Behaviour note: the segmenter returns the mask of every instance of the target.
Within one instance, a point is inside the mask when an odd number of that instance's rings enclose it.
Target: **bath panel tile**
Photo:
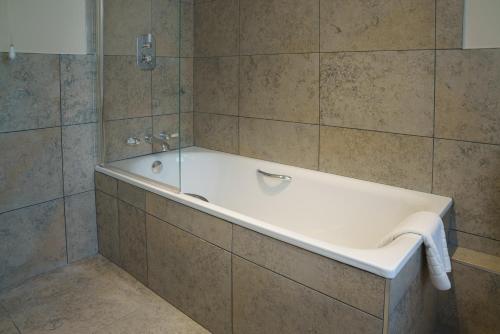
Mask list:
[[[244,116],[298,122],[319,124],[319,54],[298,54],[296,55],[274,55],[241,57],[240,78],[240,104],[239,115]]]
[[[63,193],[63,186],[60,127],[35,130],[0,134],[0,141],[5,148],[0,155],[0,190],[0,212],[14,209],[62,197]]]
[[[122,181],[118,180],[118,198],[127,203],[133,206],[142,210],[145,210],[146,204],[146,191],[138,187]]]
[[[233,230],[233,253],[262,266],[332,297],[378,317],[383,319],[385,284],[385,279],[370,273],[321,256],[241,227],[234,225]]]
[[[0,53],[0,132],[13,131],[58,126],[60,122],[60,100],[59,77],[59,55],[28,54],[17,54],[15,62],[9,62],[6,53]]]
[[[168,134],[180,134],[180,147],[183,148],[193,146],[194,139],[193,128],[193,113],[180,113],[180,132],[179,129],[179,116],[176,114],[157,116],[153,116],[153,133],[157,135],[161,132]],[[179,145],[179,138],[173,138],[169,140],[170,149],[176,149]],[[161,152],[161,144],[153,144],[153,152]]]
[[[100,254],[117,264],[120,264],[120,244],[119,235],[118,200],[100,191],[96,191],[96,217],[97,225],[98,249]]]
[[[97,116],[95,99],[96,95],[95,87],[96,73],[97,69],[96,64],[96,55],[61,55],[61,102],[62,124],[66,125],[95,122],[97,121]]]
[[[483,50],[449,50],[437,51],[436,88],[436,137],[500,144],[500,97],[498,93],[500,89],[500,49],[485,49]]]
[[[500,241],[479,236],[455,230],[451,230],[449,233],[449,244],[460,247],[495,256],[500,257]]]
[[[194,111],[200,112],[233,115],[238,115],[239,75],[239,57],[213,57],[211,58],[196,58],[194,62]]]
[[[104,56],[104,84],[103,111],[103,116],[105,120],[121,119],[147,116],[151,116],[151,71],[141,71],[137,66],[135,56]]]
[[[13,321],[1,305],[0,306],[0,333],[5,334],[19,334],[19,333]]]
[[[97,229],[96,218],[95,195],[94,191],[87,192],[71,196],[65,197],[65,206],[66,228],[68,260],[69,263],[77,261],[97,254]]]
[[[104,5],[104,55],[135,55],[136,51],[136,37],[140,35],[146,34],[151,32],[151,0],[105,0]]]
[[[108,121],[104,123],[106,150],[106,159],[108,162],[152,153],[152,145],[145,142],[144,137],[152,134],[152,117],[146,117],[144,118],[137,118],[124,120]],[[131,137],[135,137],[141,140],[140,144],[132,146],[127,145],[127,139]]]
[[[319,1],[315,0],[240,0],[240,32],[241,54],[283,53],[316,52],[319,50]]]
[[[321,0],[321,26],[320,31],[322,52],[340,51],[395,50],[422,49],[434,49],[435,41],[434,37],[435,31],[435,0],[384,0],[367,2],[363,0],[346,1],[340,0]]]
[[[475,268],[485,270],[500,275],[500,257],[469,249],[460,247],[458,247],[454,250],[452,260],[458,263],[471,266]]]
[[[240,118],[239,130],[240,154],[249,157],[277,162],[290,165],[312,169],[317,169],[318,165],[318,126],[307,124],[276,121],[246,118]]]
[[[122,268],[123,268],[141,282],[147,285],[147,264],[146,241],[146,213],[122,201],[119,201],[119,232],[120,262]]]
[[[0,264],[0,290],[15,285],[28,278],[66,264],[65,224],[64,219],[64,203],[62,199],[52,201],[0,214],[0,254],[4,255]]]
[[[326,125],[426,136],[433,136],[434,84],[434,51],[409,51],[393,52],[385,52],[321,54],[321,124]]]
[[[323,333],[382,333],[382,320],[372,316],[279,275],[236,256],[233,256],[233,325],[235,333]]]
[[[69,195],[94,189],[94,171],[97,160],[97,145],[96,141],[97,135],[97,126],[94,122],[89,124],[85,124],[69,126],[63,126],[62,131],[63,164],[64,184],[64,191],[65,195]]]
[[[239,50],[239,37],[238,33],[239,11],[239,0],[216,0],[197,3],[194,6],[194,19],[196,23],[194,26],[194,52],[196,57],[237,55]]]
[[[238,117],[234,116],[218,115],[198,112],[194,114],[194,135],[195,145],[206,148],[236,154],[238,153]]]
[[[232,224],[210,215],[155,194],[147,192],[147,206],[146,211],[150,214],[156,217],[182,229],[218,246],[230,251],[232,240]]]
[[[464,0],[436,0],[436,48],[443,49],[462,48],[463,23],[464,5]]]
[[[99,172],[95,172],[95,187],[96,189],[116,197],[117,195],[117,181],[116,179],[105,174]]]
[[[320,170],[326,172],[415,190],[430,192],[432,180],[432,138],[420,137],[332,127],[321,127],[320,152]]]
[[[456,218],[454,229],[465,232],[494,239],[500,240],[500,212],[498,204],[500,200],[500,187],[494,185],[500,184],[500,146],[436,139],[435,143],[434,164],[434,180],[433,193],[449,196],[454,199]]]
[[[147,215],[147,235],[149,287],[176,307],[213,333],[231,333],[231,253],[204,241],[169,224]]]

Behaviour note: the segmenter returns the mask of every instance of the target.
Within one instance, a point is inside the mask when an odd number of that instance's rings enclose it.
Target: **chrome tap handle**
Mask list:
[[[292,181],[292,177],[287,175],[275,174],[269,173],[264,171],[260,169],[257,169],[257,173],[261,174],[267,177],[279,179],[286,181]]]

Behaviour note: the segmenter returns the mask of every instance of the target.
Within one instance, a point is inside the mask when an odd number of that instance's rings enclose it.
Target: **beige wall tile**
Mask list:
[[[500,49],[486,49],[482,50],[451,50],[437,51],[436,96],[436,136],[443,138],[457,139],[500,144],[500,85]]]
[[[238,117],[234,116],[219,115],[204,113],[194,113],[194,129],[195,145],[206,148],[231,153],[238,153]]]
[[[433,144],[431,138],[349,129],[330,127],[321,127],[320,152],[320,170],[340,175],[412,189],[422,191],[430,192],[432,175],[432,148]]]
[[[434,51],[405,51],[395,52],[390,51],[386,52],[321,54],[321,124],[427,136],[433,136],[434,70]]]
[[[179,129],[179,116],[176,114],[157,116],[153,116],[153,133],[158,136],[160,131],[170,135],[176,133],[180,135],[180,148],[188,147],[193,145],[194,138],[193,129],[193,113],[181,113],[180,130]],[[179,137],[177,138],[172,138],[168,141],[171,149],[176,149],[179,145]],[[161,152],[161,145],[157,144],[153,144],[153,152]]]
[[[99,172],[95,172],[95,187],[96,189],[106,193],[113,196],[117,196],[117,180],[105,174]]]
[[[436,48],[441,49],[458,48],[462,48],[462,44],[463,26],[462,28],[464,9],[464,0],[436,0]]]
[[[118,180],[118,198],[127,203],[142,210],[145,210],[146,204],[146,191],[140,188],[129,183]]]
[[[454,230],[449,231],[449,244],[472,250],[495,256],[500,257],[500,241],[488,238],[477,236],[472,234]]]
[[[500,209],[499,205],[500,199],[500,146],[437,139],[435,143],[434,164],[434,181],[433,192],[452,197],[455,203],[456,219],[455,228],[461,231],[500,240]]]
[[[108,121],[104,123],[104,131],[106,147],[106,160],[109,162],[151,153],[152,149],[151,144],[146,143],[144,140],[145,135],[150,135],[152,132],[152,121],[151,117],[145,117],[143,118],[135,118],[122,120]],[[133,146],[127,145],[127,138],[136,137],[141,140],[141,144]]]
[[[118,200],[111,196],[100,191],[96,191],[96,216],[97,226],[98,248],[100,254],[117,264],[120,264],[120,250],[119,235]]]
[[[317,52],[319,48],[319,0],[240,0],[240,32],[241,54],[284,53],[309,52]]]
[[[248,56],[241,58],[240,77],[240,105],[239,114],[243,116],[318,124],[319,120],[319,54],[297,54],[295,55],[282,55]]]
[[[349,1],[339,0],[321,0],[321,51],[345,51],[380,50],[434,49],[434,34],[435,4],[434,0],[383,0],[366,2],[365,0],[353,0]]]

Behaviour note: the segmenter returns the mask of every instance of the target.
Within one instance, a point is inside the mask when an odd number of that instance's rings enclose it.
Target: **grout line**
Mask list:
[[[462,233],[470,235],[475,237],[484,238],[492,241],[499,242],[500,242],[500,240],[496,239],[491,237],[485,236],[480,235],[469,232],[464,231],[456,229],[457,228],[449,228],[450,231],[453,231]]]
[[[430,192],[433,193],[434,187],[434,180],[435,154],[435,150],[436,118],[436,95],[437,89],[436,91],[437,71],[437,52],[438,51],[434,50],[433,76],[433,121],[432,138],[433,136],[432,145],[431,168],[431,182],[430,186],[431,190]],[[434,18],[434,49],[438,48],[437,47],[437,1],[434,1],[434,9],[435,13]]]
[[[318,110],[318,124],[321,124],[321,60],[322,60],[321,53],[318,53]],[[321,0],[319,0],[318,3],[318,52],[322,51],[321,50]],[[320,170],[320,164],[321,158],[320,154],[321,150],[321,125],[318,128],[318,139],[317,166],[316,170]]]

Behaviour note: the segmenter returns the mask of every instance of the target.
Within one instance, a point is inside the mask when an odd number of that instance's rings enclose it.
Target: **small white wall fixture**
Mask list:
[[[496,48],[500,47],[500,0],[465,0],[464,5],[463,43],[463,49],[489,48]]]

